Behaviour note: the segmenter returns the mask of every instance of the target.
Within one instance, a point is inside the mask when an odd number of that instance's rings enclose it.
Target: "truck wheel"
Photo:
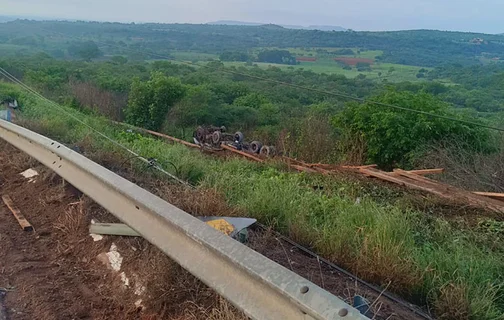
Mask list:
[[[265,146],[261,148],[260,154],[263,156],[270,158],[275,156],[276,154],[276,148],[273,146]]]
[[[221,140],[222,136],[220,131],[215,131],[212,135],[212,143],[215,145],[219,145]]]
[[[261,143],[257,141],[253,141],[250,145],[250,151],[253,153],[259,154],[262,148],[262,144]]]
[[[241,144],[243,142],[244,138],[244,134],[241,132],[236,132],[234,136],[234,141],[239,143]]]
[[[204,143],[205,137],[205,129],[203,127],[199,126],[196,130],[194,136],[199,143]]]

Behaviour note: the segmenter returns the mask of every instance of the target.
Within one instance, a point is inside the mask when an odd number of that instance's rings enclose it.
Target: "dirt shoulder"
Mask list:
[[[6,205],[0,204],[0,287],[12,289],[4,293],[4,302],[6,319],[119,319],[193,319],[236,320],[247,319],[211,290],[181,268],[156,248],[141,238],[105,237],[96,242],[89,234],[88,227],[92,220],[102,222],[117,222],[114,217],[52,172],[23,153],[0,141],[0,190],[2,195],[9,194],[14,203],[35,228],[34,232],[23,232]],[[405,308],[385,298],[378,293],[356,284],[354,280],[308,256],[268,232],[252,232],[249,244],[252,248],[351,303],[353,296],[357,294],[364,296],[372,303],[378,319],[421,319]],[[133,176],[123,170],[120,174],[194,215],[216,215],[239,216],[240,212],[230,207],[214,192],[206,190],[187,190],[156,180],[150,180]],[[31,181],[19,174],[30,167],[40,173]],[[116,159],[101,159],[101,163],[114,170]]]
[[[118,299],[107,284],[109,274],[93,257],[103,250],[102,245],[96,245],[90,237],[82,237],[80,222],[87,219],[82,214],[84,204],[76,190],[64,185],[63,181],[13,148],[6,147],[1,151],[0,182],[2,195],[9,195],[15,204],[35,228],[34,232],[23,231],[8,208],[3,203],[0,207],[0,242],[0,287],[10,288],[4,298],[7,319],[109,319],[120,313],[130,314],[135,311]],[[32,182],[19,174],[32,163],[40,175]]]
[[[0,200],[0,287],[9,289],[0,293],[5,310],[6,319],[37,319],[42,320],[83,319],[245,319],[210,289],[175,264],[156,248],[140,238],[119,238],[108,237],[95,242],[87,231],[92,219],[110,222],[115,221],[111,215],[52,172],[12,147],[0,142],[0,191],[2,195],[8,194],[21,212],[36,230],[32,232],[23,231],[8,208]],[[40,174],[31,181],[19,174],[30,167]]]

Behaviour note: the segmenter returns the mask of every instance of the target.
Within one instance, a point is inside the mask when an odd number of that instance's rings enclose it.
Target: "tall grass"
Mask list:
[[[126,131],[122,127],[112,125],[103,118],[67,109],[85,122],[147,158],[155,158],[165,169],[206,189],[212,189],[221,194],[229,204],[266,224],[272,225],[283,233],[310,247],[365,279],[402,294],[419,303],[426,303],[443,319],[504,319],[503,282],[504,260],[500,253],[487,248],[439,217],[431,216],[395,202],[388,188],[369,188],[350,178],[341,179],[286,172],[273,166],[264,166],[238,159],[224,160],[207,156],[179,145],[174,145]],[[77,144],[85,139],[96,148],[113,152],[123,152],[113,144],[95,135],[85,126],[67,117],[46,104],[23,96],[24,107],[21,116],[32,129],[68,144]],[[147,172],[148,168],[138,164],[138,172]],[[0,90],[5,89],[2,83]]]

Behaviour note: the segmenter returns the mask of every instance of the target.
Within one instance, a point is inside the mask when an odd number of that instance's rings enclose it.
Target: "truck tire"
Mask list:
[[[250,145],[250,151],[253,153],[259,154],[262,148],[263,147],[261,143],[257,141],[253,141]]]
[[[234,142],[237,142],[241,144],[244,140],[244,134],[241,132],[236,132],[234,136]]]

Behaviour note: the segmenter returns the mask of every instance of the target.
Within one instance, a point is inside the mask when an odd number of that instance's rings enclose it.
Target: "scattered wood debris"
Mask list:
[[[261,162],[260,163],[264,162],[264,160],[251,154],[245,153],[247,152],[240,151],[234,148],[224,144],[223,144],[220,146],[224,149],[235,153],[248,158],[257,162]]]
[[[414,171],[408,171],[397,169],[392,172],[387,172],[371,168],[364,169],[364,168],[359,171],[366,176],[373,177],[386,181],[394,183],[414,189],[434,194],[440,197],[448,199],[457,203],[467,204],[473,207],[478,207],[499,213],[504,213],[504,202],[465,190],[424,177]]]
[[[424,175],[437,174],[443,174],[444,168],[427,169],[406,171],[400,169],[396,169],[392,172],[386,172],[377,169],[377,165],[349,166],[342,166],[318,163],[312,164],[285,156],[276,157],[287,164],[289,168],[302,172],[313,173],[320,173],[326,175],[332,174],[339,171],[351,171],[363,174],[368,177],[372,177],[414,189],[428,192],[447,199],[463,204],[469,204],[470,206],[483,208],[495,212],[504,213],[504,201],[498,201],[504,198],[504,193],[471,192],[446,184],[424,177]],[[238,154],[254,161],[262,163],[265,159],[237,150],[229,145],[221,144],[222,149]],[[144,131],[156,136],[165,138],[172,141],[181,143],[190,147],[200,148],[200,146],[172,137],[157,132],[141,129]]]
[[[21,213],[19,209],[15,206],[10,196],[8,195],[3,195],[2,197],[3,201],[10,210],[24,231],[33,231],[34,229],[33,227],[26,219]]]

